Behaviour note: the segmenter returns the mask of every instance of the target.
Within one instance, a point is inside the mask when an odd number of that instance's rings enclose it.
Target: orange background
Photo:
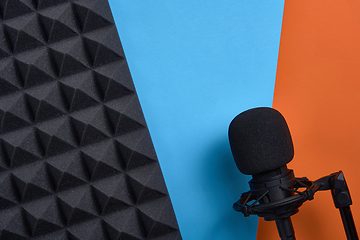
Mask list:
[[[351,207],[356,225],[360,227],[360,188],[358,184],[360,177],[360,36],[360,1],[350,0],[334,0],[328,1],[312,0],[292,1],[286,0],[285,5],[273,107],[279,110],[285,117],[292,133],[295,150],[295,158],[287,167],[294,169],[296,177],[306,176],[311,180],[315,180],[321,177],[342,169],[348,184],[353,202]],[[306,202],[292,218],[295,230],[296,240],[346,239],[339,212],[334,206],[330,192],[317,192],[314,200]],[[257,240],[264,240],[280,239],[274,222],[266,222],[260,219]]]

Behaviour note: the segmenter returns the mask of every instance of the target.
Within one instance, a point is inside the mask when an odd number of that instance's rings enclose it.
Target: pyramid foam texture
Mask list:
[[[79,240],[111,239],[117,240],[162,239],[177,240],[181,237],[170,199],[133,84],[120,41],[107,0],[0,0],[0,215],[0,240],[24,239]]]

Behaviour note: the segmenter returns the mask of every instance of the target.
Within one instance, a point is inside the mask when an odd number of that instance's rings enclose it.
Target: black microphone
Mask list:
[[[294,155],[294,149],[289,129],[283,116],[276,110],[272,108],[262,107],[248,110],[236,116],[230,124],[228,133],[231,150],[236,164],[241,173],[248,175],[252,175],[252,179],[249,183],[251,191],[245,194],[249,201],[252,196],[258,205],[252,205],[251,208],[242,205],[241,211],[247,216],[254,213],[268,221],[276,220],[276,222],[281,239],[285,240],[295,239],[294,232],[291,221],[290,216],[298,212],[298,208],[301,204],[294,197],[294,192],[295,178],[292,170],[287,169],[286,164],[292,160]],[[244,198],[242,203],[244,205]]]
[[[241,173],[248,175],[252,175],[252,179],[249,181],[250,191],[243,193],[240,199],[233,206],[234,210],[242,212],[246,216],[257,215],[267,221],[275,221],[281,240],[295,240],[295,235],[293,226],[290,217],[299,211],[299,207],[307,200],[312,200],[316,191],[330,190],[334,201],[335,207],[339,209],[348,240],[359,240],[352,215],[350,209],[352,203],[348,187],[342,171],[337,172],[321,178],[315,181],[311,181],[305,177],[303,178],[295,178],[293,170],[287,168],[286,164],[290,162],[294,156],[294,149],[292,140],[288,126],[283,116],[276,109],[265,107],[251,109],[243,112],[236,116],[230,124],[228,133],[231,150],[236,164]],[[299,191],[300,188],[305,188],[305,191]]]

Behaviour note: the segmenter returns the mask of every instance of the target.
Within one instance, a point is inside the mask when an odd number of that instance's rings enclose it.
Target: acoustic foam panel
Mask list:
[[[173,209],[134,87],[107,0],[50,0],[8,0],[0,2],[0,200],[0,239],[132,239],[181,239]]]
[[[343,170],[353,202],[351,209],[359,233],[360,209],[360,189],[357,185],[359,181],[359,138],[360,130],[359,125],[360,79],[360,48],[358,43],[360,38],[360,4],[356,1],[330,1],[325,4],[321,1],[285,1],[283,25],[281,36],[279,58],[273,106],[281,111],[287,120],[294,141],[295,155],[294,159],[289,165],[298,177],[306,176],[313,180],[337,171]],[[339,212],[335,207],[330,192],[317,192],[314,200],[305,203],[297,214],[292,217],[297,239],[315,240],[320,239],[347,239]],[[267,222],[260,221],[258,239],[268,240],[279,239],[275,224]]]

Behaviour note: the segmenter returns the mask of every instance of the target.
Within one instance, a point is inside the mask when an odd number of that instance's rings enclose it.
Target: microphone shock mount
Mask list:
[[[249,183],[250,187],[250,191],[243,193],[240,199],[233,206],[234,210],[244,213],[245,218],[251,215],[256,215],[263,218],[267,221],[275,221],[277,226],[281,240],[295,240],[295,234],[290,217],[299,211],[299,207],[306,201],[314,199],[314,194],[318,191],[331,190],[332,195],[335,207],[339,209],[346,234],[348,240],[359,240],[350,208],[352,203],[349,190],[342,171],[337,172],[321,178],[315,181],[310,181],[307,177],[299,178],[295,178],[293,171],[285,166],[280,168],[275,176],[271,177],[267,173],[260,175],[253,175],[253,179]]]

